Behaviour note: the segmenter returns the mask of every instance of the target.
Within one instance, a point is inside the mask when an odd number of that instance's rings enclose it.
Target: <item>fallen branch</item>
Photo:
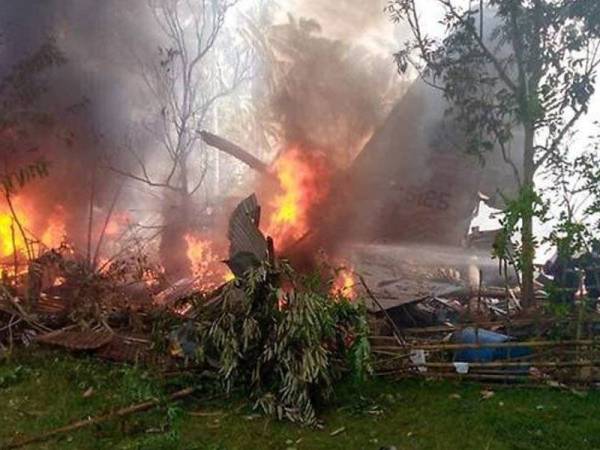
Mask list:
[[[162,401],[155,399],[141,403],[122,408],[114,412],[94,417],[90,417],[86,419],[75,422],[69,425],[52,430],[34,437],[25,438],[1,447],[1,449],[11,449],[20,448],[32,444],[46,441],[58,435],[81,429],[92,425],[96,425],[107,421],[117,417],[124,417],[136,413],[150,410],[158,406]],[[196,391],[196,388],[190,387],[178,391],[172,394],[168,398],[169,402],[181,399],[190,395]]]
[[[27,323],[38,331],[47,332],[53,331],[51,329],[33,319],[23,308],[18,302],[4,286],[0,285],[0,299],[3,299],[8,302],[2,310],[12,315],[16,315],[23,319]]]
[[[205,143],[232,156],[246,164],[253,169],[263,173],[268,173],[268,165],[244,149],[224,138],[203,130],[198,132]]]

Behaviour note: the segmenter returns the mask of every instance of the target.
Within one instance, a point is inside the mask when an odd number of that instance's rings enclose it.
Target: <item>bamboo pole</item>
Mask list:
[[[536,341],[524,342],[520,341],[495,343],[482,343],[474,344],[470,343],[446,344],[409,344],[409,346],[415,349],[433,351],[468,349],[495,348],[540,347],[580,346],[594,346],[600,344],[600,340],[567,340],[563,341]],[[373,349],[391,351],[395,350],[398,351],[402,349],[397,346],[377,346]]]
[[[470,322],[458,325],[444,325],[427,327],[405,328],[404,332],[408,334],[421,334],[449,332],[472,327],[473,328],[478,327],[482,328],[491,327],[501,327],[506,328],[510,326],[513,327],[532,325],[536,323],[545,324],[554,324],[571,323],[578,318],[575,316],[569,316],[561,319],[552,318],[538,319],[523,319],[503,320],[476,322]],[[596,323],[600,322],[600,318],[597,314],[593,315],[588,314],[584,323]],[[384,336],[373,336],[379,338],[387,338]]]
[[[501,368],[512,367],[547,367],[551,368],[572,367],[591,367],[600,366],[600,360],[583,360],[581,361],[518,361],[520,362],[510,361],[482,362],[468,363],[469,369]],[[437,363],[433,362],[420,365],[421,366],[429,368],[448,368],[453,369],[455,368],[454,363]]]
[[[139,412],[147,411],[154,408],[160,404],[160,400],[154,399],[145,402],[122,408],[114,412],[94,417],[90,417],[73,423],[41,434],[37,436],[21,439],[3,446],[0,449],[14,449],[23,447],[32,444],[46,441],[58,435],[81,429],[92,425],[96,425],[107,421],[117,417],[124,417]],[[181,399],[190,395],[196,391],[196,388],[190,387],[178,391],[172,394],[168,398],[169,402]]]
[[[370,289],[367,284],[363,276],[357,273],[356,273],[361,283],[367,294],[382,312],[392,327],[393,329],[399,344],[406,347],[406,340],[405,336],[394,321],[387,311],[382,305]]]
[[[426,372],[420,375],[427,376],[433,378],[440,378],[461,379],[485,381],[513,381],[526,382],[532,380],[526,375],[507,375],[485,374],[467,374],[443,373],[432,373]]]

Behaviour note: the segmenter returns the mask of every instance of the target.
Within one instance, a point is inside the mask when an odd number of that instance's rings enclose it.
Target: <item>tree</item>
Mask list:
[[[506,200],[512,212],[511,225],[519,224],[521,243],[517,262],[522,274],[522,294],[525,305],[532,305],[534,298],[533,283],[536,242],[533,230],[533,220],[540,201],[535,184],[535,176],[560,149],[569,133],[574,130],[579,119],[587,112],[600,59],[600,3],[583,0],[481,0],[462,7],[454,0],[434,0],[444,12],[442,22],[448,33],[442,40],[429,36],[423,26],[415,0],[392,0],[386,8],[393,20],[407,24],[411,32],[411,38],[395,56],[400,72],[413,67],[425,82],[442,91],[449,104],[447,112],[464,133],[467,150],[483,156],[486,151],[501,151],[506,163],[511,166],[519,189],[519,197]],[[516,154],[522,154],[522,162],[517,161]]]
[[[127,171],[113,167],[116,172],[155,188],[161,189],[165,194],[160,251],[161,260],[166,270],[172,276],[190,275],[190,263],[185,259],[186,247],[185,235],[192,229],[195,197],[203,184],[208,170],[208,161],[206,151],[195,155],[195,151],[203,148],[198,132],[210,115],[214,106],[218,100],[230,94],[242,83],[250,77],[244,54],[230,48],[229,51],[235,54],[233,63],[222,66],[215,52],[217,40],[224,29],[225,17],[238,0],[160,0],[150,0],[149,5],[156,21],[166,40],[166,45],[160,48],[158,61],[143,67],[143,79],[155,103],[157,113],[155,119],[146,128],[158,143],[161,151],[160,165],[152,170],[144,156],[131,148],[138,171]],[[161,170],[167,160],[166,170]]]

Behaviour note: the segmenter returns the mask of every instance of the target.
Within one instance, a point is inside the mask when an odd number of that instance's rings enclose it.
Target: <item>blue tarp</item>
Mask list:
[[[459,362],[487,362],[512,358],[517,358],[526,356],[532,353],[531,348],[525,347],[500,347],[496,348],[492,347],[487,348],[467,349],[456,350],[454,357],[454,361]],[[452,342],[473,344],[477,343],[484,344],[502,343],[514,340],[514,338],[510,336],[482,329],[466,328],[466,329],[454,332],[452,338]]]

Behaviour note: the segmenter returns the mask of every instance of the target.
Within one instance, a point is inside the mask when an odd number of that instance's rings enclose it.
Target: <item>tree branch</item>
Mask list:
[[[263,173],[268,173],[268,165],[237,145],[221,137],[203,130],[198,132],[205,143],[212,147],[216,148],[230,155],[243,162],[253,169]]]
[[[511,91],[516,94],[518,93],[518,89],[514,82],[510,78],[503,68],[500,62],[488,48],[472,25],[465,21],[461,15],[456,10],[449,0],[437,0],[442,4],[447,7],[451,15],[460,22],[475,40],[487,59],[491,62],[500,78]]]

